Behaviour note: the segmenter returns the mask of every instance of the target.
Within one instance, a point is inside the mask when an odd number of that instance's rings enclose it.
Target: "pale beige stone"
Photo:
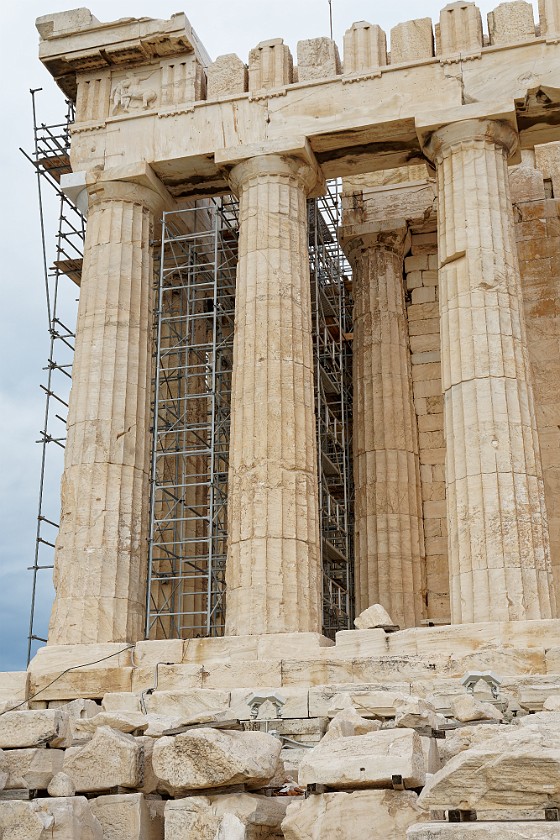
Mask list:
[[[163,664],[167,665],[185,662],[186,642],[181,639],[163,639],[161,640],[145,640],[137,642],[134,649],[134,660],[135,666],[143,668],[152,667]]]
[[[471,119],[444,128],[432,135],[429,151],[437,166],[442,350],[442,383],[445,396],[445,424],[447,431],[446,477],[450,559],[451,615],[453,623],[551,618],[556,615],[540,453],[538,445],[531,370],[528,361],[525,329],[521,317],[521,289],[506,161],[517,145],[517,134],[504,123]],[[484,164],[486,190],[481,187],[480,170],[482,160]],[[508,327],[505,331],[496,327],[503,321],[506,304]],[[491,240],[492,260],[486,258]],[[484,508],[484,519],[477,514]]]
[[[282,824],[282,829],[286,840],[325,840],[330,837],[339,840],[357,840],[358,837],[370,840],[403,840],[407,828],[413,823],[417,823],[426,817],[417,804],[417,794],[408,791],[398,792],[384,790],[382,791],[359,791],[352,793],[329,793],[310,797],[303,801],[295,801],[289,805],[286,817]]]
[[[92,814],[87,800],[82,797],[37,799],[30,802],[22,801],[0,801],[0,832],[3,840],[104,840],[101,826]]]
[[[445,823],[429,823],[411,826],[406,834],[407,840],[549,840],[558,836],[558,828],[552,824],[542,821],[538,822],[511,822],[464,823],[456,825]]]
[[[560,32],[560,6],[557,0],[538,0],[541,36],[553,37]]]
[[[28,687],[28,672],[1,672],[0,677],[0,702],[5,704],[6,708],[10,708],[26,700]]]
[[[46,790],[54,775],[61,771],[64,757],[64,751],[59,749],[32,748],[34,749],[14,749],[6,750],[3,755],[4,767],[7,773],[7,779],[5,785],[5,789],[19,789]]]
[[[342,738],[359,736],[380,730],[381,725],[380,721],[367,719],[359,715],[351,705],[349,708],[344,709],[337,713],[332,719],[324,736],[321,740],[321,746],[325,746],[326,743]]]
[[[131,645],[118,643],[93,645],[86,644],[66,645],[48,645],[39,649],[29,666],[29,688],[32,694],[40,692],[41,698],[47,701],[66,701],[76,699],[101,699],[106,692],[131,691],[132,677]]]
[[[227,96],[242,94],[248,89],[248,68],[235,53],[219,56],[207,69],[207,100],[217,100]]]
[[[99,727],[107,727],[123,733],[143,732],[148,729],[150,722],[146,716],[139,712],[101,712],[93,717],[77,721],[74,725],[74,730],[77,738],[85,734],[94,734]]]
[[[286,806],[283,802],[266,797],[244,794],[235,794],[218,797],[191,797],[166,803],[165,814],[165,840],[222,840],[255,840],[259,838],[282,836],[276,833],[285,814]]]
[[[75,787],[71,778],[65,772],[57,772],[48,783],[47,790],[50,797],[71,797],[75,795]]]
[[[560,712],[560,695],[552,695],[545,700],[543,706],[543,710],[549,712]]]
[[[483,45],[482,19],[479,8],[472,2],[463,2],[459,0],[459,2],[453,2],[444,7],[440,15],[440,30],[441,48],[439,52],[444,55],[462,52],[479,52]]]
[[[497,810],[504,809],[511,813],[517,809],[555,807],[560,803],[560,736],[557,727],[542,727],[538,726],[504,727],[495,737],[461,752],[453,758],[434,776],[429,779],[420,797],[420,804],[427,809],[438,810],[456,809],[467,810]],[[546,784],[541,783],[546,777]]]
[[[347,30],[344,36],[344,74],[359,73],[366,73],[387,64],[387,48],[385,32],[378,26],[365,21],[361,21],[353,24],[351,28]]]
[[[354,431],[353,440],[355,503],[355,588],[356,611],[361,612],[373,604],[381,604],[389,613],[395,624],[402,627],[415,626],[424,615],[425,561],[418,434],[413,398],[410,352],[403,281],[403,263],[408,233],[407,224],[388,222],[350,225],[344,229],[343,243],[353,269],[354,318],[353,367],[354,397]]]
[[[302,157],[258,156],[235,166],[229,175],[232,186],[240,201],[240,231],[233,369],[228,510],[228,557],[225,574],[228,591],[226,635],[272,632],[319,631],[321,598],[316,455],[307,216],[307,196],[317,185],[318,174],[311,151],[306,146]],[[282,407],[265,397],[274,387],[283,392]],[[258,682],[267,686],[276,683],[263,675]]]
[[[149,714],[161,715],[171,717],[178,717],[186,720],[191,719],[197,715],[219,712],[224,712],[228,709],[230,702],[230,692],[210,689],[190,689],[182,691],[157,691],[145,697],[146,708]]]
[[[394,689],[383,689],[376,685],[350,684],[342,684],[330,686],[320,686],[309,690],[309,713],[313,716],[327,716],[332,718],[340,711],[351,706],[363,717],[374,717],[385,718],[394,717],[396,706],[410,697],[410,685],[403,682],[397,684]]]
[[[58,710],[46,710],[9,711],[0,716],[0,748],[9,749],[23,748],[49,745],[53,747],[66,747],[71,745],[70,720],[68,715]]]
[[[117,786],[134,789],[140,787],[143,781],[143,750],[137,739],[129,735],[114,731],[105,726],[97,729],[92,739],[82,746],[70,748],[66,751],[62,770],[71,778],[77,792],[103,791]]]
[[[139,793],[99,796],[91,802],[92,812],[102,827],[104,840],[164,840],[164,824],[163,815],[151,814],[143,794]]]
[[[140,695],[129,692],[109,692],[103,696],[101,705],[104,711],[109,712],[137,712],[141,711],[140,702]]]
[[[407,787],[420,787],[424,784],[426,775],[423,751],[420,736],[412,730],[397,729],[377,731],[369,734],[329,741],[313,749],[303,761],[299,770],[299,781],[301,785],[320,784],[338,789],[368,787],[383,787],[392,785],[392,776],[401,776]]]
[[[454,717],[461,722],[466,722],[478,720],[502,720],[503,716],[499,710],[490,703],[482,702],[478,700],[471,694],[465,694],[459,696],[454,699],[451,705],[452,712]]]
[[[297,49],[298,73],[298,81],[303,82],[332,77],[341,73],[341,64],[337,44],[329,38],[321,37],[298,42]]]
[[[163,737],[155,743],[152,762],[155,773],[170,791],[177,793],[188,790],[200,790],[243,783],[253,787],[263,786],[275,775],[282,744],[278,739],[260,732],[231,732],[202,728],[171,737]]]
[[[354,621],[354,625],[358,630],[362,630],[389,627],[395,626],[390,616],[383,606],[379,604],[374,604],[363,611]]]
[[[445,722],[445,718],[437,714],[434,706],[427,701],[411,695],[408,699],[398,702],[395,709],[395,723],[397,727],[406,728],[423,728],[428,727],[433,729],[437,729]]]
[[[145,164],[142,184],[120,180],[96,181],[89,186],[89,211],[80,294],[62,489],[62,509],[55,556],[54,584],[56,592],[49,632],[49,644],[128,642],[142,637],[145,601],[149,482],[150,364],[150,335],[153,313],[151,241],[155,214],[161,213],[165,191]],[[102,384],[112,382],[110,389]]]
[[[255,694],[266,695],[276,694],[282,697],[285,701],[281,709],[281,716],[284,720],[288,719],[307,718],[309,713],[308,690],[303,687],[258,687],[248,689],[232,689],[229,712],[232,719],[247,720],[252,719],[252,713],[249,701]],[[257,720],[272,716],[276,717],[275,708],[270,709],[270,704],[264,704],[258,709]]]
[[[248,76],[249,80],[249,88],[250,92],[283,87],[292,83],[293,79],[293,59],[289,47],[285,45],[282,39],[272,39],[260,43],[250,51]]]
[[[429,17],[404,22],[399,24],[391,29],[390,37],[391,49],[391,65],[431,58],[434,54],[434,42],[432,21]]]
[[[513,43],[535,37],[535,28],[533,8],[532,4],[523,0],[511,1],[499,4],[488,16],[488,26],[491,43],[495,45]]]
[[[6,757],[1,749],[0,752],[0,791],[4,789],[9,779],[9,768]]]

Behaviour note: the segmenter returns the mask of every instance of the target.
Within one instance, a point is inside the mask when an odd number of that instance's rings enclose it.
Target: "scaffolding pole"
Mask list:
[[[36,170],[49,338],[49,345],[45,383],[40,386],[45,395],[45,407],[39,441],[41,452],[35,549],[33,565],[28,568],[32,573],[32,580],[27,658],[28,664],[32,656],[34,643],[46,642],[46,627],[42,632],[37,629],[37,603],[42,587],[48,583],[47,575],[39,576],[39,572],[52,574],[56,536],[59,527],[60,509],[59,494],[49,493],[49,487],[58,484],[62,469],[61,450],[65,450],[66,424],[74,348],[74,328],[77,312],[77,288],[80,284],[85,234],[85,219],[59,188],[61,176],[70,172],[70,127],[74,120],[73,103],[68,100],[65,120],[56,126],[37,122],[36,94],[42,89],[31,90],[34,138],[34,147],[31,155],[21,150]],[[55,194],[59,208],[53,262],[49,267],[48,255],[51,249],[46,232],[43,193],[43,185]]]

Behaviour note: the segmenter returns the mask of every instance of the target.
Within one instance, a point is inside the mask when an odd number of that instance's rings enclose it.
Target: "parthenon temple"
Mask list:
[[[372,22],[349,23],[341,48],[327,36],[298,42],[295,56],[281,38],[260,42],[245,60],[233,52],[212,61],[185,15],[101,22],[86,8],[39,17],[39,58],[72,106],[68,149],[56,148],[57,188],[84,221],[85,237],[81,258],[57,263],[79,292],[54,569],[55,596],[47,638],[23,672],[0,674],[0,838],[6,840],[559,840],[560,824],[560,0],[539,0],[538,21],[530,2],[502,2],[484,19],[474,2],[451,2],[439,16],[398,23],[388,34]],[[53,156],[34,161],[53,176]]]

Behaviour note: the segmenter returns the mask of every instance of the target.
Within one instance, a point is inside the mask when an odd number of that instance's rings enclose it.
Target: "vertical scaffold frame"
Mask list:
[[[60,189],[61,176],[70,172],[70,127],[74,120],[74,104],[67,99],[65,119],[60,123],[52,126],[37,122],[36,94],[42,89],[31,90],[34,137],[34,146],[32,155],[20,150],[36,169],[49,339],[48,359],[45,368],[47,381],[40,386],[46,396],[43,424],[38,442],[41,446],[41,456],[35,549],[33,563],[29,568],[32,573],[32,580],[27,657],[28,664],[32,656],[34,644],[46,642],[46,628],[38,628],[37,603],[42,587],[50,584],[45,574],[52,575],[55,541],[59,526],[60,506],[60,494],[54,488],[62,470],[61,458],[54,457],[66,446],[66,424],[74,349],[74,332],[77,313],[77,289],[80,285],[85,235],[85,218]],[[49,266],[49,255],[52,251],[46,231],[43,192],[43,184],[54,194],[59,208],[54,248],[54,260]]]
[[[227,546],[227,497],[231,388],[238,231],[237,203],[226,198],[193,208],[164,214],[163,221],[155,326],[153,434],[148,588],[146,638],[188,638],[223,635],[225,620],[225,570]],[[353,492],[351,462],[351,334],[352,326],[351,273],[337,239],[340,208],[340,182],[331,182],[326,196],[309,202],[309,246],[313,319],[323,591],[323,632],[332,638],[337,630],[350,628],[353,615]]]

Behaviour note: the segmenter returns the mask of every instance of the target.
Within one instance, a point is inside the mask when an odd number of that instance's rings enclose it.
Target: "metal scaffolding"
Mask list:
[[[164,214],[157,309],[149,573],[146,638],[184,638],[223,635],[225,614],[224,594],[227,529],[227,495],[235,282],[237,259],[237,206],[224,200],[193,209]]]
[[[329,182],[326,196],[309,202],[309,244],[312,299],[315,376],[315,400],[317,429],[322,572],[323,576],[323,634],[333,638],[336,631],[351,628],[353,616],[353,489],[351,459],[352,356],[351,332],[352,328],[351,269],[338,242],[337,231],[340,224],[340,181]]]
[[[192,209],[164,214],[155,337],[155,371],[149,571],[146,636],[150,638],[184,638],[222,635],[225,621],[225,571],[227,540],[227,495],[231,382],[237,253],[237,205],[229,199]],[[353,560],[351,454],[351,309],[349,271],[335,234],[339,223],[339,183],[333,181],[325,198],[309,202],[309,245],[313,309],[320,508],[322,543],[324,633],[330,636],[351,626]]]
[[[32,586],[27,658],[29,662],[34,650],[34,643],[46,643],[46,629],[43,616],[38,622],[37,613],[38,599],[51,582],[44,573],[52,574],[55,542],[60,515],[60,500],[58,484],[62,468],[62,458],[66,437],[66,422],[74,348],[74,328],[77,312],[77,288],[80,284],[85,233],[85,221],[81,214],[60,189],[61,175],[71,172],[69,156],[70,140],[69,128],[74,119],[73,103],[68,100],[65,120],[56,126],[37,122],[36,99],[37,90],[31,90],[34,133],[34,149],[31,155],[21,150],[36,170],[37,178],[49,339],[49,349],[46,370],[46,382],[40,386],[45,394],[45,407],[43,424],[38,442],[42,447],[40,471],[36,542],[32,571]],[[45,184],[54,195],[59,209],[54,251],[54,261],[49,266],[49,256],[53,251],[46,232],[43,188]]]

